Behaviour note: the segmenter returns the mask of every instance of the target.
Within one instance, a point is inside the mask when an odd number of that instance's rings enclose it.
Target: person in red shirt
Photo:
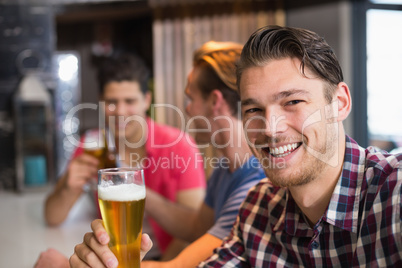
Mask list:
[[[98,77],[101,99],[105,106],[105,124],[114,134],[115,147],[117,151],[117,164],[121,166],[143,166],[146,186],[171,201],[192,209],[198,208],[203,200],[205,192],[205,177],[202,157],[192,138],[180,130],[166,125],[158,124],[148,117],[146,113],[151,104],[151,94],[148,88],[148,82],[149,72],[144,63],[140,58],[134,55],[123,54],[106,60],[99,70]],[[48,226],[57,226],[63,222],[78,199],[84,192],[84,186],[92,180],[96,180],[99,161],[98,159],[84,152],[83,148],[78,148],[68,166],[66,171],[59,180],[52,193],[48,196],[45,206],[45,218]],[[177,252],[183,247],[168,234],[150,217],[145,215],[144,229],[152,238],[156,251],[152,252],[150,258],[163,258],[164,252]],[[174,249],[178,245],[178,250]]]

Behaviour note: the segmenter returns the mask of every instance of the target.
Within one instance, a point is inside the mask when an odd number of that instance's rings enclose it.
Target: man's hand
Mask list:
[[[34,268],[68,268],[69,266],[68,258],[58,251],[52,248],[49,248],[49,249],[41,253],[36,263],[35,264]]]
[[[93,232],[86,233],[84,237],[83,243],[76,245],[74,252],[70,259],[70,266],[74,268],[75,267],[105,267],[112,268],[117,267],[118,263],[117,259],[109,248],[108,243],[110,239],[102,223],[102,220],[97,219],[92,222],[91,227]],[[146,253],[150,250],[152,246],[152,242],[147,234],[143,234],[141,241],[141,260],[143,259]]]
[[[68,168],[67,177],[65,183],[66,188],[76,192],[81,192],[84,185],[92,179],[95,184],[96,182],[99,160],[92,156],[84,153],[71,161]]]

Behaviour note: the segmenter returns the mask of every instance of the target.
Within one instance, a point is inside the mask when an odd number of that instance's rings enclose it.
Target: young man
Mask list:
[[[168,262],[142,262],[141,267],[193,267],[212,254],[214,248],[220,245],[225,237],[229,234],[237,215],[240,205],[243,201],[249,189],[255,185],[265,176],[256,158],[252,154],[247,144],[238,114],[238,104],[240,99],[237,89],[236,83],[235,62],[239,59],[242,48],[239,44],[227,42],[211,42],[205,44],[194,53],[193,68],[188,76],[187,86],[185,92],[189,99],[189,103],[186,108],[187,114],[193,119],[196,132],[196,139],[199,144],[211,143],[222,157],[216,162],[216,168],[208,181],[207,194],[204,202],[198,211],[193,212],[166,200],[152,191],[147,190],[146,205],[146,210],[163,228],[176,237],[192,243],[175,258]],[[85,259],[86,248],[90,245],[84,243],[77,247],[77,254],[70,260],[73,267],[87,261],[91,267],[102,260]]]
[[[149,71],[142,60],[134,55],[123,54],[106,60],[99,68],[98,79],[101,99],[105,105],[105,117],[106,125],[114,133],[116,149],[120,160],[119,165],[130,166],[137,163],[145,165],[144,174],[146,186],[170,201],[184,206],[189,209],[198,209],[205,195],[205,178],[201,155],[191,139],[178,129],[156,123],[145,115],[151,104],[151,94],[148,87]],[[97,178],[98,160],[90,155],[83,152],[82,148],[78,148],[66,172],[58,182],[53,192],[49,196],[46,202],[45,211],[46,222],[50,225],[57,225],[63,222],[76,201],[83,193],[83,185]],[[149,233],[157,250],[152,254],[151,258],[160,258],[172,245],[172,238],[152,217],[146,216],[144,223],[144,231]],[[191,160],[192,165],[185,167],[171,162],[168,169],[157,165],[171,159],[182,159]]]
[[[332,50],[323,38],[308,30],[285,27],[264,27],[254,33],[244,47],[238,69],[238,84],[240,89],[244,130],[253,151],[260,161],[269,179],[264,179],[250,191],[239,211],[239,215],[230,235],[209,259],[198,266],[203,267],[398,267],[402,265],[401,209],[402,154],[392,155],[377,151],[371,147],[364,149],[345,133],[342,122],[351,111],[351,99],[348,86],[344,83],[340,66]],[[95,247],[100,243],[95,243],[105,230],[97,222],[92,226],[95,234],[89,243]],[[148,244],[143,247],[145,251],[149,248]]]
[[[254,153],[262,164],[268,177],[251,190],[239,212],[239,216],[230,236],[208,261],[203,262],[199,267],[283,267],[314,266],[343,267],[397,267],[402,265],[401,209],[402,155],[392,155],[377,151],[371,147],[364,149],[345,133],[342,123],[351,110],[351,99],[348,86],[344,83],[341,68],[332,50],[324,40],[313,32],[297,28],[265,27],[254,33],[244,47],[238,69],[237,82],[240,88],[244,129]]]

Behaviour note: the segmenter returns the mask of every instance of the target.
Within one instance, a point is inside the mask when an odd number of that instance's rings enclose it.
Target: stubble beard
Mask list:
[[[305,185],[317,179],[328,167],[328,161],[333,156],[337,149],[336,144],[337,135],[332,131],[328,141],[324,141],[318,148],[314,148],[314,150],[324,153],[325,158],[321,159],[316,157],[308,152],[306,148],[308,145],[305,138],[303,136],[303,143],[299,149],[300,150],[304,150],[305,153],[298,168],[294,167],[287,167],[285,161],[282,167],[276,163],[269,166],[274,168],[264,168],[265,173],[270,181],[276,186],[281,187],[292,187]],[[296,169],[286,175],[279,174],[279,169]],[[264,160],[263,154],[258,153],[261,163],[267,159]],[[275,158],[275,163],[280,162],[280,158]],[[256,152],[255,148],[252,152]]]

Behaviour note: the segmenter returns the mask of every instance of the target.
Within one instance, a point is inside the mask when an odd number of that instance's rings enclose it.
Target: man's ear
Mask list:
[[[212,108],[212,112],[216,115],[218,115],[222,114],[221,111],[222,108],[224,104],[224,99],[221,91],[217,89],[214,89],[210,94],[208,98],[208,101],[211,106],[210,107]]]
[[[350,91],[347,84],[343,82],[342,82],[338,84],[335,94],[335,99],[333,99],[338,101],[338,121],[342,121],[346,119],[351,111],[352,107],[352,103],[350,93]]]
[[[152,93],[149,91],[148,91],[144,94],[144,98],[146,106],[146,110],[150,110],[149,109],[151,105],[152,99]]]

